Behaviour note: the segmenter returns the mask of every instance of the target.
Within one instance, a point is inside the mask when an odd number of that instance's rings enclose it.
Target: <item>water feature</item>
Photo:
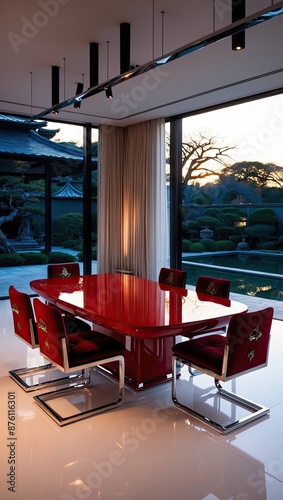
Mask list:
[[[204,255],[200,254],[196,255],[184,256],[182,260],[182,268],[187,271],[187,284],[191,285],[195,285],[197,278],[200,274],[205,274],[230,279],[231,283],[231,291],[237,293],[257,297],[261,297],[274,300],[283,301],[283,254],[272,254],[244,252],[230,252],[226,253],[208,254]]]

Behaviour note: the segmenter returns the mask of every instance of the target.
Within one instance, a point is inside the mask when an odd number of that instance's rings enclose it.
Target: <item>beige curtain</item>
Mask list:
[[[167,237],[165,157],[165,128],[164,121],[158,119],[137,124],[123,129],[117,127],[101,126],[99,137],[99,181],[98,194],[99,198],[98,229],[98,272],[112,272],[118,269],[131,270],[135,275],[152,279],[157,279],[160,267],[166,265],[167,259]]]

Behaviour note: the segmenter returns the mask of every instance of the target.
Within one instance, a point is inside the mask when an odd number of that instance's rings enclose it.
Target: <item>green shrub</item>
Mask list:
[[[198,242],[199,243],[192,243],[189,248],[189,252],[196,253],[200,253],[205,251],[205,248],[203,244]]]
[[[214,234],[216,239],[227,239],[231,237],[229,236],[236,235],[238,232],[238,230],[230,226],[220,226],[216,228],[215,227]]]
[[[260,208],[251,213],[251,214],[248,218],[247,223],[248,221],[248,225],[254,226],[255,225],[266,225],[275,226],[278,224],[278,220],[273,210],[268,208]]]
[[[62,245],[64,248],[71,249],[78,251],[82,251],[83,247],[83,243],[82,240],[66,240]]]
[[[235,223],[237,222],[241,222],[244,220],[243,217],[242,217],[235,213],[231,212],[227,212],[220,214],[219,217],[218,216],[220,223],[224,226],[234,227]]]
[[[217,250],[217,244],[215,240],[207,238],[204,238],[203,240],[202,238],[200,243],[204,246],[205,250],[205,251],[209,251],[213,252]]]
[[[187,233],[190,226],[190,225],[189,221],[182,221],[182,232],[185,236],[186,234]]]
[[[191,240],[183,239],[182,242],[182,251],[185,252],[189,252],[190,244],[191,246],[192,242]]]
[[[24,260],[23,259],[19,254],[15,253],[13,254],[0,254],[0,267],[8,267],[21,266],[24,264]]]
[[[210,227],[208,228],[213,229],[216,227],[220,225],[220,223],[218,219],[214,217],[204,216],[202,217],[198,217],[196,220],[197,223],[203,227]]]
[[[231,213],[236,214],[242,218],[242,219],[246,219],[247,215],[245,211],[239,208],[235,207],[226,207],[221,210],[222,213]]]
[[[264,250],[276,250],[276,249],[278,246],[277,241],[267,241],[262,243],[261,248]]]
[[[79,240],[82,236],[83,221],[83,217],[81,213],[69,213],[56,217],[53,221],[53,244],[63,244],[67,240]]]
[[[66,240],[63,242],[62,243],[62,247],[70,249],[74,249],[75,245],[77,244],[77,240],[75,239],[69,239],[71,240]]]
[[[252,238],[253,238],[255,242],[258,242],[262,244],[265,241],[270,241],[271,238],[275,235],[276,229],[274,226],[263,224],[256,224],[258,225],[247,227],[245,229],[245,234],[246,234]]]
[[[92,260],[97,260],[97,246],[95,245],[96,246],[92,246],[92,250],[91,257]],[[83,260],[83,252],[79,252],[77,255],[77,260],[80,262],[84,261]]]
[[[229,238],[230,242],[231,241],[236,245],[238,245],[238,243],[242,242],[243,238],[243,236],[239,234],[240,235],[231,235]]]
[[[204,211],[204,215],[206,216],[213,217],[218,219],[219,214],[221,214],[221,210],[222,209],[218,208],[213,207],[215,208],[209,208],[205,210]]]
[[[59,263],[74,262],[77,260],[75,256],[69,254],[64,252],[51,252],[48,256],[48,262],[51,263]]]
[[[215,243],[217,243],[217,247],[218,251],[232,251],[236,249],[236,245],[230,240],[220,240]]]
[[[25,265],[29,265],[46,264],[48,260],[47,256],[44,254],[37,252],[23,252],[18,254],[23,258],[24,264]]]

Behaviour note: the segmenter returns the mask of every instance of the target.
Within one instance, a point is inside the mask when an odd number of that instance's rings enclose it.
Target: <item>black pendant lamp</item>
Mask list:
[[[120,24],[120,74],[122,74],[130,70],[131,69],[130,58],[130,24],[126,22],[124,22]]]
[[[79,82],[78,84],[77,82],[76,95],[77,95],[81,94],[83,91],[83,86],[84,86],[83,82]],[[76,109],[80,109],[81,105],[81,100],[77,100],[74,104],[74,108]],[[83,74],[82,76],[84,76]]]
[[[57,66],[52,66],[51,80],[51,84],[52,88],[51,87],[52,103],[52,107],[57,105],[60,101],[59,96],[59,67]]]
[[[244,18],[245,18],[245,0],[232,0],[232,23],[234,23]],[[232,35],[232,50],[237,51],[243,50],[245,47],[245,30],[239,32]]]
[[[90,88],[97,86],[99,82],[99,44],[95,42],[91,42],[89,45],[89,77],[90,81],[89,84]]]

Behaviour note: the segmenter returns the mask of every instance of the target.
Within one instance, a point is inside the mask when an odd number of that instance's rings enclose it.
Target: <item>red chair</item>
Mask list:
[[[184,288],[186,287],[186,281],[187,273],[184,271],[175,269],[165,268],[161,268],[160,270],[158,282],[163,284]]]
[[[216,278],[208,276],[202,276],[202,275],[198,277],[196,285],[196,292],[199,293],[207,294],[215,296],[222,298],[229,298],[230,292],[230,287],[231,285],[230,280],[226,279]]]
[[[175,405],[185,411],[191,414],[201,421],[209,425],[223,434],[230,432],[268,413],[269,409],[265,407],[252,402],[222,388],[219,381],[227,381],[267,366],[270,334],[274,309],[269,307],[258,311],[235,314],[230,321],[226,335],[210,335],[175,344],[172,349],[172,369],[173,373],[172,382],[172,398]],[[190,406],[185,401],[183,392],[182,397],[183,402],[180,402],[177,396],[177,371],[176,366],[177,362],[187,365],[213,377],[215,381],[215,385],[218,390],[218,394],[248,410],[249,414],[244,417],[228,423],[218,422],[208,414],[204,414],[199,410]],[[200,396],[199,403],[203,409],[206,405]],[[209,397],[206,390],[205,397]],[[210,412],[211,408],[207,406]]]
[[[28,294],[18,291],[12,284],[9,288],[9,296],[13,320],[15,335],[26,343],[32,349],[38,348],[38,334],[31,300]],[[62,378],[61,371],[59,379],[54,372],[51,379],[49,375],[50,370],[56,369],[53,364],[44,364],[46,365],[29,368],[20,368],[9,372],[11,378],[15,381],[27,392],[36,390],[46,386],[62,384],[68,384],[69,378]],[[90,328],[88,324],[78,318],[66,316],[64,320],[66,328],[68,332],[76,332]],[[81,373],[77,376],[81,379]]]
[[[69,263],[61,263],[49,264],[47,267],[47,278],[67,278],[73,276],[80,276],[80,270],[79,263],[77,262],[71,262]]]
[[[58,278],[62,278],[64,279],[72,277],[80,277],[80,268],[78,262],[71,262],[67,263],[52,263],[47,266],[47,279]],[[56,307],[60,310],[62,314],[70,319],[72,318],[79,319],[72,314],[65,311],[57,305]],[[72,333],[69,330],[68,333]],[[90,325],[89,328],[90,330]]]
[[[118,341],[108,336],[92,330],[67,335],[63,317],[58,309],[42,302],[37,297],[34,301],[35,314],[38,327],[39,348],[42,355],[64,373],[71,374],[78,370],[83,370],[85,375],[85,382],[74,386],[34,396],[36,402],[58,425],[62,426],[82,419],[112,408],[122,400],[124,389],[124,346]],[[90,386],[92,367],[103,365],[117,361],[119,365],[118,392],[116,399],[106,400],[103,393],[102,401],[94,404]],[[56,407],[56,401],[60,401],[60,407],[63,397],[72,404],[67,405],[67,415],[62,415]],[[83,394],[86,398],[86,402],[81,402]],[[69,406],[78,411],[69,411]]]

